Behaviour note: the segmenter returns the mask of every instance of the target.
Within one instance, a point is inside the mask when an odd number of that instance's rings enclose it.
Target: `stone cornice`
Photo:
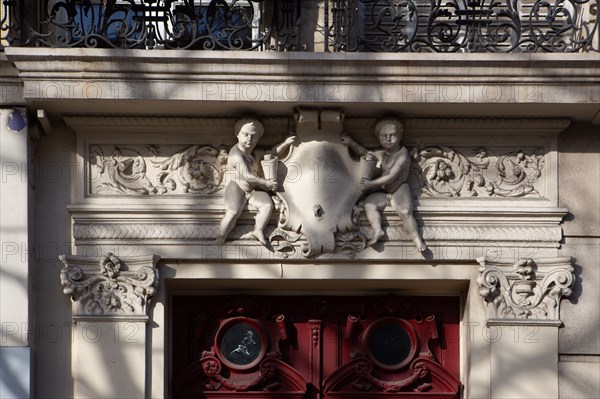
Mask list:
[[[573,283],[575,278],[573,272],[573,258],[531,259],[522,259],[513,264],[501,263],[479,258],[480,267],[477,282],[479,286],[479,293],[485,301],[488,309],[488,325],[561,325],[560,314],[560,303],[562,299],[570,296]]]
[[[12,62],[8,61],[4,53],[0,51],[0,106],[4,107],[25,105],[23,89],[23,83],[19,77],[19,73]]]
[[[556,79],[555,73],[568,69],[572,73],[574,68],[580,72],[570,78],[597,77],[597,55],[592,53],[554,54],[539,53],[489,54],[463,54],[403,53],[401,57],[393,53],[321,53],[299,52],[226,52],[227,57],[223,57],[224,52],[211,52],[176,50],[163,50],[73,49],[27,48],[9,47],[4,50],[8,59],[16,64],[23,77],[29,77],[33,71],[60,74],[75,72],[82,74],[81,63],[94,64],[95,68],[86,70],[85,75],[90,78],[96,73],[117,73],[121,76],[127,72],[145,72],[149,74],[160,69],[166,74],[187,75],[202,71],[207,75],[238,75],[252,71],[252,76],[256,66],[267,66],[270,72],[280,72],[267,74],[262,77],[281,80],[283,75],[292,80],[304,80],[311,71],[318,75],[340,78],[376,76],[394,81],[414,78],[426,73],[422,67],[433,66],[439,70],[437,75],[432,70],[430,75],[448,81],[456,82],[457,74],[448,77],[447,68],[457,68],[464,72],[465,65],[471,66],[467,78],[476,80],[492,73],[481,73],[486,70],[476,68],[499,68],[493,75],[506,75],[516,79],[522,75],[534,80]],[[535,75],[531,72],[519,74],[519,70],[512,70],[512,75],[501,69],[507,66],[529,70],[537,67]],[[405,74],[400,76],[384,67],[406,67]],[[375,61],[378,65],[377,72],[370,68]],[[54,60],[49,69],[45,61]],[[369,72],[365,75],[363,68],[368,68]],[[341,72],[339,67],[349,66]]]
[[[591,120],[596,113],[600,94],[597,89],[599,72],[596,54],[455,54],[315,53],[239,52],[85,49],[10,48],[5,49],[7,59],[14,64],[24,85],[24,100],[33,101],[40,107],[56,107],[60,101],[62,113],[97,112],[99,102],[106,101],[123,105],[142,113],[150,108],[139,102],[170,102],[171,107],[157,107],[164,112],[212,114],[226,104],[242,103],[251,107],[266,101],[274,104],[353,103],[372,106],[384,103],[421,104],[425,103],[470,106],[462,115],[473,115],[473,104],[503,104],[511,109],[490,108],[488,115],[510,115],[522,110],[515,108],[522,104],[549,105],[548,109],[535,115],[575,117]],[[185,108],[174,100],[191,102]],[[561,104],[562,108],[551,108],[550,104]],[[198,101],[205,101],[202,107],[198,108]],[[124,109],[116,106],[110,110]]]
[[[73,320],[124,320],[147,321],[148,317],[147,312],[149,303],[157,288],[158,282],[157,256],[132,257],[122,260],[110,253],[102,257],[96,258],[60,255],[60,259],[65,265],[61,272],[60,278],[64,293],[70,296],[77,304],[73,316]]]

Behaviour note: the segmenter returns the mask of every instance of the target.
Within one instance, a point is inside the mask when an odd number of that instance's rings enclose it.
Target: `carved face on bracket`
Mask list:
[[[403,127],[402,123],[398,120],[394,119],[384,119],[377,123],[375,131],[378,138],[382,147],[387,151],[393,151],[397,150],[400,146],[400,142],[402,138],[403,132]]]
[[[258,120],[250,119],[240,120],[236,125],[236,134],[240,148],[247,152],[251,152],[255,147],[259,139],[263,136],[264,129],[262,125]]]

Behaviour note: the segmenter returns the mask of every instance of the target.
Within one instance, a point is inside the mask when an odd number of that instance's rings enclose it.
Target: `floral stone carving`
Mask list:
[[[538,321],[560,323],[560,303],[563,297],[567,297],[572,293],[571,287],[574,281],[572,258],[565,258],[543,259],[535,261],[531,259],[522,259],[512,265],[492,262],[480,257],[479,275],[477,282],[480,288],[479,293],[487,303],[489,323],[499,323],[517,320],[532,322]]]
[[[217,149],[210,146],[194,145],[172,152],[169,146],[120,146],[92,145],[90,149],[90,193],[95,194],[160,195],[165,194],[210,194],[218,189],[222,180],[227,154],[225,148]],[[170,154],[165,157],[165,153]]]
[[[443,197],[493,196],[498,197],[511,197],[540,196],[537,184],[541,176],[544,165],[544,157],[541,149],[533,149],[528,153],[522,150],[497,155],[493,154],[491,150],[481,147],[474,151],[474,155],[469,157],[452,148],[443,146],[429,146],[421,149],[415,148],[411,152],[414,161],[412,173],[413,177],[412,185],[416,196]]]
[[[158,271],[156,265],[158,257],[148,257],[130,258],[125,262],[111,253],[101,258],[93,258],[61,255],[60,259],[66,265],[61,271],[60,277],[64,292],[77,302],[77,309],[74,315],[74,319],[95,318],[122,318],[147,320],[147,310],[150,299],[155,294],[158,281]]]

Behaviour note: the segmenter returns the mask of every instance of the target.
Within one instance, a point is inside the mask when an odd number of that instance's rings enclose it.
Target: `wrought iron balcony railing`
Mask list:
[[[163,49],[308,51],[343,52],[369,51],[400,52],[599,52],[598,0],[326,0],[322,1],[296,0],[43,0],[41,6],[37,0],[0,0],[2,4],[0,19],[2,46],[82,47]]]

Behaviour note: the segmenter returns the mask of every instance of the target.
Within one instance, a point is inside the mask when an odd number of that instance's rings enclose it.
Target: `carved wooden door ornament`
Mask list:
[[[457,301],[450,300],[434,314],[423,312],[413,299],[400,297],[343,298],[279,297],[275,302],[267,297],[209,297],[195,303],[184,297],[174,303],[174,333],[178,337],[174,344],[174,397],[179,399],[197,397],[235,398],[239,397],[324,399],[343,398],[398,398],[402,397],[457,398],[460,390],[458,378],[458,342],[450,340],[458,335]],[[424,304],[429,309],[435,309],[436,300]]]

